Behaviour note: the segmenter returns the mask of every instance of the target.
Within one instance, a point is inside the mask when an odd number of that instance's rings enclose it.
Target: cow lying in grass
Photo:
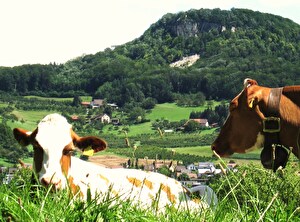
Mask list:
[[[29,132],[23,129],[15,128],[13,132],[16,139],[23,147],[32,144],[34,148],[34,162],[33,167],[41,184],[59,189],[69,188],[74,196],[78,196],[83,199],[92,198],[99,198],[100,201],[107,197],[107,193],[111,198],[119,198],[123,200],[130,200],[134,203],[144,208],[154,207],[154,209],[160,210],[167,206],[171,206],[178,207],[182,209],[193,209],[198,210],[208,207],[208,205],[216,203],[216,198],[210,188],[206,186],[201,186],[197,187],[192,190],[185,188],[176,180],[157,173],[131,169],[108,169],[80,159],[72,156],[72,152],[77,148],[83,151],[88,148],[92,148],[96,152],[106,149],[107,145],[105,141],[97,137],[92,136],[80,137],[73,131],[71,126],[64,117],[58,114],[50,114],[41,121],[33,132]],[[203,195],[206,194],[206,201],[191,198],[191,194],[199,192]]]

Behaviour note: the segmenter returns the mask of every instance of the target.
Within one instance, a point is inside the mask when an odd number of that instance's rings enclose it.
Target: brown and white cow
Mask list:
[[[281,88],[271,88],[259,86],[255,80],[249,79],[245,79],[244,84],[244,89],[231,102],[229,107],[230,111],[229,115],[218,136],[212,145],[212,150],[221,156],[228,156],[234,153],[244,153],[255,148],[263,148],[261,155],[261,161],[264,167],[275,170],[280,166],[285,167],[287,161],[291,150],[299,159],[300,127],[300,86],[288,86]]]
[[[139,204],[141,207],[148,208],[156,204],[159,210],[167,206],[175,205],[174,206],[186,209],[186,208],[199,210],[205,208],[210,204],[216,204],[216,199],[212,190],[206,186],[200,186],[191,190],[185,188],[176,180],[157,173],[131,169],[108,169],[72,156],[72,152],[76,147],[82,150],[91,147],[96,152],[103,150],[107,147],[106,142],[99,138],[91,136],[85,137],[80,137],[72,130],[71,126],[64,117],[58,114],[50,114],[43,119],[32,133],[22,129],[15,128],[13,132],[16,139],[21,145],[25,146],[32,144],[34,148],[34,162],[33,166],[39,180],[43,185],[55,187],[57,189],[69,188],[75,196],[85,199],[90,191],[92,198],[98,197],[100,201],[108,195],[113,198],[118,197],[123,200],[127,199],[131,199],[134,204]],[[191,198],[190,194],[196,192],[200,192],[207,201],[196,201]]]

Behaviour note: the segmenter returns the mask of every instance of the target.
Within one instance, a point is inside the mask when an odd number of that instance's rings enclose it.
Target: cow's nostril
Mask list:
[[[213,144],[212,143],[211,148],[213,151],[216,150],[216,146]]]
[[[56,189],[59,188],[60,188],[61,184],[61,180],[57,178],[42,178],[41,180],[41,184],[47,187],[51,185],[53,185]]]
[[[49,186],[50,182],[50,181],[45,178],[42,178],[41,180],[41,184],[47,187]]]

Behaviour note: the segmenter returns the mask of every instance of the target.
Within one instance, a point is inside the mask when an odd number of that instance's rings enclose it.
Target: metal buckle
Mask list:
[[[281,126],[280,122],[280,118],[276,117],[266,117],[263,121],[263,132],[270,133],[276,133],[280,132]]]

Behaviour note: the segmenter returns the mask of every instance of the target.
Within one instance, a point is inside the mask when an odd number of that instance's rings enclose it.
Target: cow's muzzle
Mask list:
[[[51,187],[51,185],[53,189],[57,190],[61,188],[62,186],[61,187],[62,182],[61,184],[61,179],[59,179],[55,177],[50,177],[52,178],[47,177],[43,177],[42,179],[41,177],[41,181],[40,179],[42,185],[46,187]]]
[[[218,148],[218,147],[214,142],[211,146],[212,151],[213,151],[219,155],[219,156],[223,157],[227,157],[232,155],[234,153],[229,149],[222,149]]]

